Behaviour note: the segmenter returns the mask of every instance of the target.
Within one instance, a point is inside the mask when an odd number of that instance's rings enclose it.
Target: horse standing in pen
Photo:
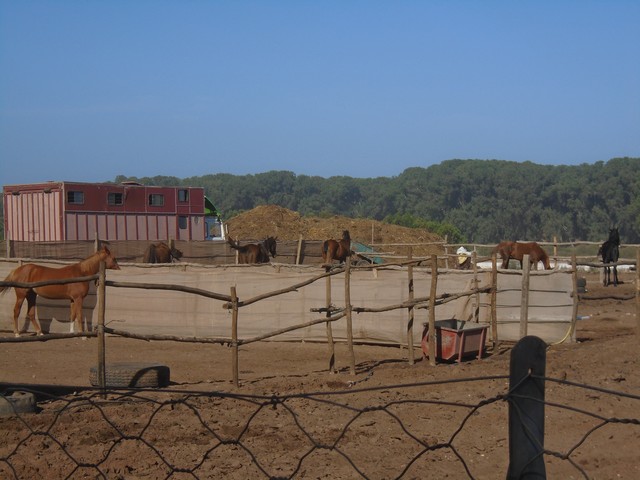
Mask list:
[[[322,258],[324,264],[328,264],[334,260],[338,260],[339,263],[344,263],[351,254],[351,247],[350,249],[351,240],[350,235],[348,230],[344,230],[340,240],[330,239],[324,241],[322,247]],[[325,267],[328,272],[330,268],[329,264]]]
[[[163,242],[158,243],[153,243],[148,246],[144,254],[143,263],[171,263],[175,260],[177,261],[182,257],[183,253],[179,250],[172,246],[171,247]]]
[[[535,242],[524,242],[502,241],[494,248],[493,253],[498,253],[502,260],[501,269],[508,269],[509,259],[519,260],[521,269],[523,268],[523,259],[524,255],[529,255],[530,264],[534,266],[537,269],[538,262],[542,262],[546,270],[551,270],[550,261],[546,252]]]
[[[618,281],[617,269],[616,264],[619,258],[619,250],[620,240],[618,228],[610,228],[608,240],[603,243],[599,249],[598,255],[601,255],[603,264],[607,265],[613,263],[613,267],[607,266],[604,267],[604,274],[603,285],[607,286],[611,284],[611,270],[613,270],[613,285],[617,286],[619,282]]]
[[[14,287],[16,295],[16,301],[13,314],[14,330],[14,336],[19,337],[18,319],[24,300],[28,300],[27,319],[31,321],[38,335],[44,334],[36,317],[36,300],[38,295],[50,299],[70,299],[71,322],[77,326],[80,332],[84,331],[82,319],[82,309],[83,301],[89,290],[89,281],[33,287]],[[33,283],[51,280],[59,280],[91,276],[97,274],[101,262],[105,262],[106,268],[119,270],[120,268],[116,259],[105,245],[100,250],[78,263],[58,268],[47,267],[29,263],[16,268],[5,278],[5,282]],[[10,287],[2,286],[0,291],[2,295]]]
[[[275,258],[277,254],[277,237],[269,236],[258,244],[248,244],[240,247],[239,241],[234,242],[230,237],[228,240],[229,245],[234,249],[238,251],[238,264],[245,264],[269,263],[271,257]]]

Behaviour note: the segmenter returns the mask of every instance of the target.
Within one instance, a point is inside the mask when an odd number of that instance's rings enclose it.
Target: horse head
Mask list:
[[[616,245],[620,245],[620,239],[619,234],[618,227],[611,227],[609,231],[609,241]]]
[[[174,247],[171,247],[170,249],[170,253],[171,257],[177,260],[178,260],[183,256],[183,252]]]
[[[342,240],[349,241],[350,243],[350,234],[348,230],[344,230],[342,236]]]
[[[106,268],[109,269],[119,270],[120,268],[116,258],[109,249],[104,245],[99,252],[100,260],[105,262]]]

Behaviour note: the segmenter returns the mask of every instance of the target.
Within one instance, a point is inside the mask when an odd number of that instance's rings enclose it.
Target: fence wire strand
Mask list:
[[[471,427],[470,422],[479,415],[496,415],[486,410],[495,405],[503,414],[512,393],[498,390],[495,395],[475,402],[459,402],[442,400],[432,393],[435,386],[463,382],[470,387],[478,382],[504,382],[508,376],[493,376],[443,381],[282,395],[259,395],[167,389],[98,390],[90,389],[73,395],[57,396],[33,390],[43,408],[37,414],[19,413],[0,419],[4,442],[0,449],[0,477],[21,479],[43,474],[47,465],[57,465],[62,478],[127,478],[145,473],[146,478],[211,478],[215,477],[284,479],[303,478],[413,478],[421,467],[443,461],[438,452],[448,453],[449,470],[457,468],[469,478],[481,478],[476,461],[458,439]],[[640,418],[607,415],[555,401],[545,401],[545,406],[593,419],[596,423],[582,432],[576,442],[563,450],[544,448],[543,457],[567,462],[573,471],[584,478],[591,478],[586,466],[575,459],[576,452],[605,426],[632,428],[640,426]],[[465,412],[448,432],[429,432],[429,421],[415,425],[413,419],[422,412],[461,410]],[[552,378],[538,377],[566,388],[626,399],[638,410],[640,396]],[[408,449],[401,461],[382,454],[387,448],[400,442]],[[373,453],[375,460],[361,455],[371,444],[368,434],[383,444]],[[322,413],[326,409],[337,412],[342,424],[326,420]],[[376,402],[361,405],[372,393],[380,399]],[[383,431],[370,433],[372,426]],[[135,420],[127,424],[132,412]]]

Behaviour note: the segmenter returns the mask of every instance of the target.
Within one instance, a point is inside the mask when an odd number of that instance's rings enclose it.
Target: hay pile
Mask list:
[[[393,225],[370,219],[357,219],[339,216],[325,218],[315,217],[302,217],[296,212],[274,205],[262,205],[234,217],[227,222],[229,235],[235,239],[239,239],[243,241],[263,239],[268,236],[277,236],[281,241],[293,240],[297,241],[301,237],[306,240],[324,240],[330,238],[341,238],[343,230],[349,230],[351,238],[355,241],[366,244],[410,244],[436,242],[444,241],[441,237],[424,229],[416,229]],[[414,248],[414,254],[421,255],[436,253],[442,253],[442,248],[437,246]],[[396,246],[388,248],[395,251],[405,250]]]

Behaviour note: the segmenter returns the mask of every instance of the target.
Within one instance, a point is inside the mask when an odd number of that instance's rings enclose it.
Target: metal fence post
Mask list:
[[[535,377],[544,377],[545,373],[546,351],[547,346],[543,340],[534,336],[525,336],[513,348],[510,361],[510,383],[508,399],[509,403],[509,465],[507,475],[507,480],[523,480],[546,479],[544,459],[544,379]]]

